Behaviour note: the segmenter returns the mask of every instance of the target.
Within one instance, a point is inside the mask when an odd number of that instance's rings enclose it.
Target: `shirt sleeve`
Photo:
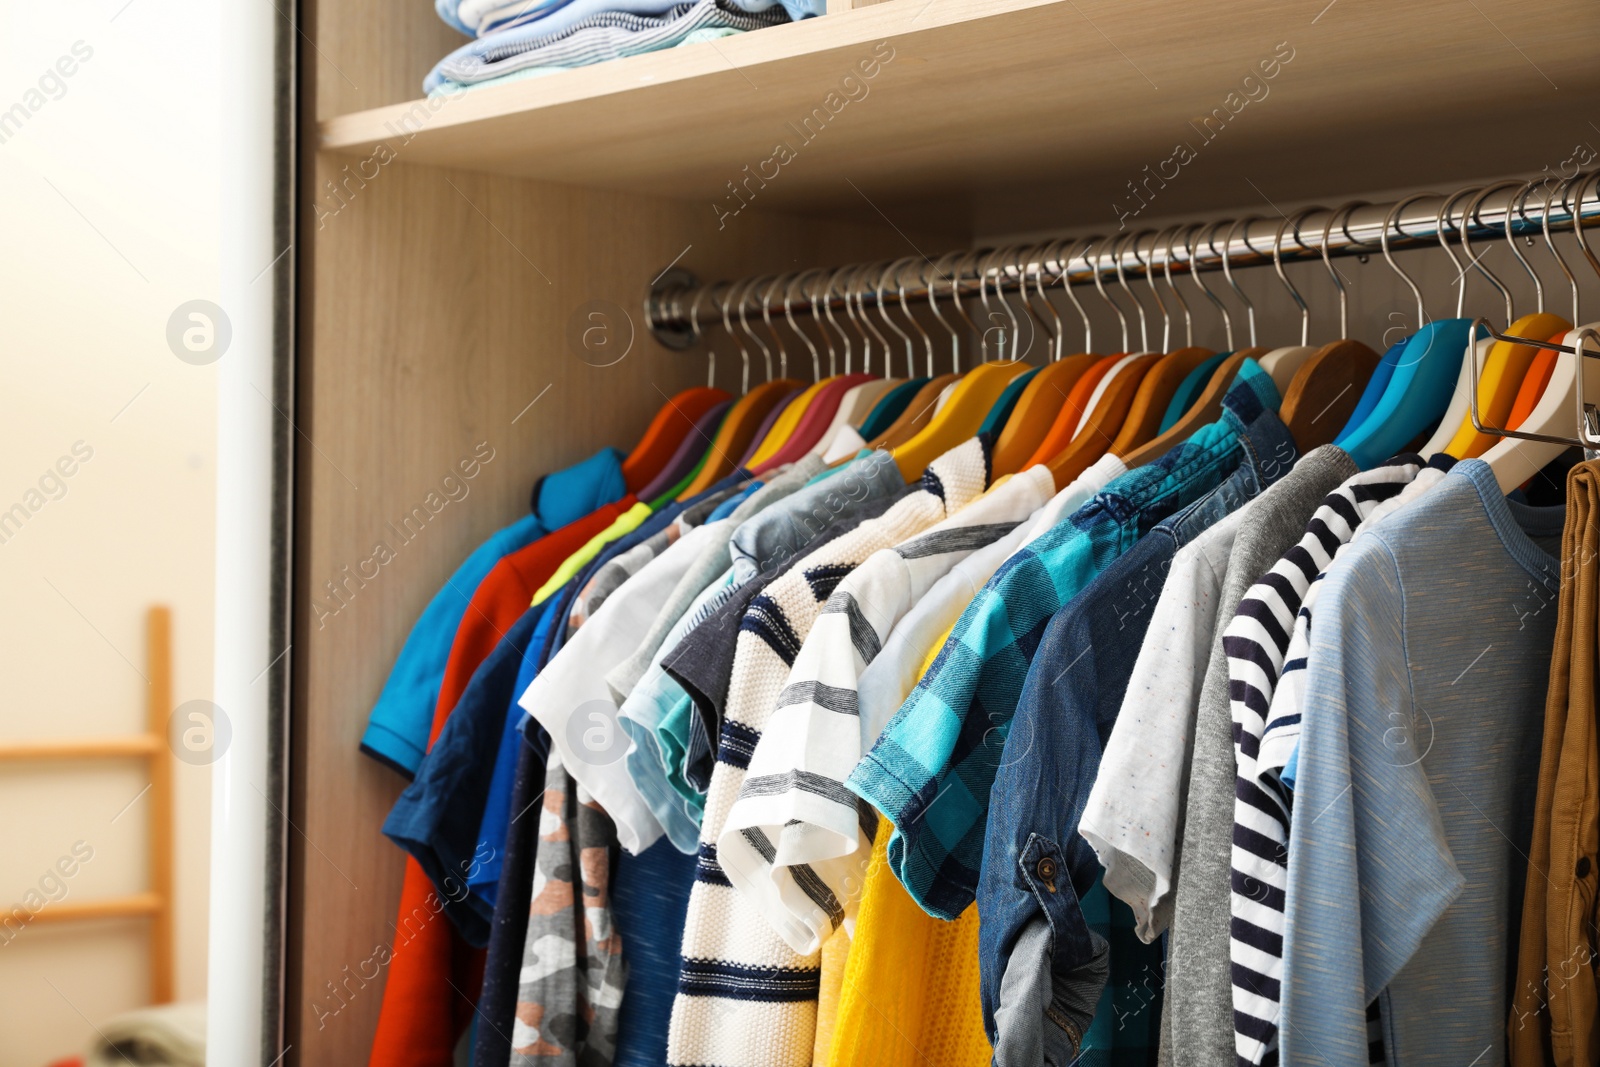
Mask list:
[[[1155,566],[1131,580],[1133,596],[1158,598],[1079,827],[1105,868],[1104,887],[1131,907],[1140,939],[1151,942],[1170,925],[1172,894],[1197,705],[1210,650],[1211,621],[1199,626],[1200,617],[1215,608],[1212,599],[1199,593],[1207,573],[1204,557],[1189,546],[1174,556],[1165,575]]]
[[[1449,849],[1431,787],[1421,765],[1428,741],[1426,710],[1414,704],[1404,627],[1405,596],[1394,558],[1381,538],[1368,537],[1352,544],[1327,574],[1320,597],[1306,674],[1306,714],[1300,740],[1300,765],[1290,832],[1281,1042],[1284,1064],[1359,1063],[1367,1058],[1366,1007],[1404,965],[1465,884]]]

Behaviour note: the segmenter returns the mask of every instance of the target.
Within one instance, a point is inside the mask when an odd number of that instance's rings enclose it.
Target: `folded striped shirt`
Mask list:
[[[1235,809],[1232,852],[1230,944],[1236,1056],[1239,1064],[1276,1063],[1285,929],[1284,898],[1287,886],[1287,847],[1292,796],[1279,780],[1277,769],[1261,759],[1264,733],[1296,617],[1308,588],[1378,505],[1397,496],[1424,468],[1421,458],[1407,454],[1351,477],[1331,493],[1313,515],[1302,538],[1243,597],[1222,638],[1227,659],[1236,764]]]
[[[760,29],[789,21],[781,6],[755,12],[742,11],[724,0],[699,0],[663,8],[649,0],[575,0],[537,22],[473,41],[440,60],[424,81],[424,91],[430,93],[452,86],[468,86],[534,67],[576,67],[672,47],[695,31],[723,29],[741,31]],[[636,13],[625,7],[644,8]]]
[[[876,658],[892,628],[943,575],[974,552],[1003,538],[1047,502],[1054,488],[1050,470],[1039,464],[909,540],[874,553],[837,585],[801,646],[760,741],[751,756],[745,779],[718,843],[718,857],[731,884],[749,895],[766,919],[797,953],[815,953],[843,921],[853,920],[873,842],[876,814],[843,784],[863,753],[857,685],[862,672]]]
[[[811,1067],[820,976],[820,953],[798,954],[773,932],[750,897],[734,889],[719,864],[718,844],[753,752],[775,707],[799,649],[840,581],[873,553],[907,540],[973,501],[987,487],[988,461],[985,444],[974,438],[942,455],[926,471],[919,490],[902,498],[881,515],[827,542],[762,589],[742,618],[702,827],[700,856],[684,934],[679,983],[669,1038],[668,1063],[677,1067]],[[866,493],[865,485],[852,486],[848,472],[833,480],[839,494]]]

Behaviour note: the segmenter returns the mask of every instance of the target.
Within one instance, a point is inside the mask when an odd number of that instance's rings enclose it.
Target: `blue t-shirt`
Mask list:
[[[585,461],[538,480],[533,491],[533,513],[492,535],[462,563],[424,610],[409,635],[374,706],[360,747],[362,751],[410,778],[414,775],[426,750],[437,701],[456,631],[479,584],[501,559],[626,494],[621,465],[623,455],[614,449],[604,449]]]

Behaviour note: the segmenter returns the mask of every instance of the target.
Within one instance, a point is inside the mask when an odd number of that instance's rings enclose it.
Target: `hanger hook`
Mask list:
[[[845,373],[849,373],[852,365],[852,348],[850,336],[838,323],[833,311],[833,299],[836,293],[840,278],[849,268],[845,266],[828,272],[827,281],[824,291],[824,299],[822,304],[826,318],[840,336],[843,348],[843,358]],[[830,377],[838,372],[830,348]],[[846,296],[846,309],[848,314],[848,300]]]
[[[1600,183],[1600,168],[1586,176],[1580,175],[1577,180],[1576,197],[1570,209],[1574,233],[1581,251],[1593,270],[1600,276],[1600,262],[1589,248],[1582,223],[1582,212],[1585,190],[1590,183]]]
[[[1507,329],[1514,319],[1514,306],[1511,292],[1492,271],[1483,265],[1481,257],[1473,255],[1470,248],[1470,233],[1473,225],[1479,223],[1479,212],[1487,197],[1493,192],[1518,188],[1522,183],[1515,180],[1509,180],[1494,183],[1483,187],[1472,200],[1464,213],[1460,233],[1463,249],[1466,253],[1470,267],[1482,274],[1502,295],[1505,306]],[[1508,198],[1504,215],[1508,234],[1510,229],[1511,198]]]
[[[800,330],[793,317],[792,305],[794,289],[811,271],[804,271],[787,276],[787,281],[784,286],[783,305],[783,314],[791,329],[802,341],[809,351],[813,361],[814,379],[820,378],[820,354],[818,349],[806,333]],[[818,331],[825,335],[826,331],[817,323]],[[785,366],[784,378],[789,377]]]
[[[1572,301],[1572,322],[1576,325],[1581,324],[1582,320],[1579,314],[1579,287],[1575,276],[1559,250],[1552,236],[1550,219],[1553,195],[1558,186],[1561,190],[1564,203],[1567,195],[1573,183],[1582,179],[1581,174],[1565,180],[1557,186],[1547,186],[1542,207],[1541,227],[1547,249],[1553,257],[1569,283]]]
[[[1175,240],[1182,226],[1175,225],[1165,232],[1164,254],[1162,265],[1162,272],[1166,283],[1182,312],[1184,321],[1185,347],[1193,347],[1193,326],[1191,313],[1188,303],[1176,286],[1172,277],[1172,264],[1175,258]]]
[[[1153,267],[1155,254],[1155,231],[1145,230],[1133,235],[1128,247],[1128,252],[1144,275],[1163,319],[1163,327],[1161,351],[1168,351],[1170,338],[1170,319],[1155,284]],[[1152,242],[1149,263],[1140,258],[1138,247],[1139,242],[1146,235],[1152,236]]]
[[[950,278],[950,296],[956,311],[967,324],[972,333],[980,341],[979,356],[984,355],[981,341],[982,332],[966,310],[961,300],[959,290],[969,265],[976,266],[980,253],[974,251],[963,254]]]
[[[930,308],[942,327],[951,334],[952,373],[960,373],[960,333],[945,320],[937,305],[936,290],[936,279],[928,279],[927,268],[931,267],[935,274],[940,278],[944,277],[943,265],[948,259],[954,263],[960,261],[961,253],[947,253],[934,263],[926,263],[921,275],[926,286]],[[929,376],[933,377],[933,367],[930,359]],[[952,291],[955,283],[952,279]]]
[[[1536,301],[1536,312],[1542,314],[1545,306],[1545,294],[1542,280],[1533,268],[1525,255],[1519,250],[1513,229],[1511,213],[1514,205],[1517,214],[1524,222],[1529,221],[1526,214],[1526,201],[1534,186],[1534,182],[1530,179],[1514,194],[1508,199],[1503,220],[1506,241],[1512,253],[1528,274],[1534,285]],[[1531,236],[1528,242],[1533,243]]]
[[[1404,236],[1399,220],[1404,208],[1411,203],[1438,196],[1430,192],[1417,194],[1404,198],[1397,202],[1386,215],[1380,235],[1380,243],[1383,255],[1391,270],[1397,274],[1408,286],[1416,299],[1419,318],[1419,328],[1428,321],[1421,292],[1415,281],[1396,264],[1390,248],[1390,236],[1391,230]]]
[[[911,305],[904,280],[906,267],[915,263],[918,257],[907,257],[900,270],[895,273],[895,280],[901,313],[923,342],[930,377],[932,377],[933,351],[932,338],[911,313]],[[917,378],[914,359],[908,359],[908,379]]]
[[[1008,247],[1000,265],[996,269],[996,295],[1009,311],[1010,305],[1005,293],[1004,281],[1015,274],[1018,281],[1018,293],[1024,312],[1022,317],[1010,316],[1019,323],[1013,346],[1013,359],[1025,359],[1030,353],[1039,333],[1044,332],[1049,337],[1049,330],[1033,306],[1028,294],[1027,274],[1036,254],[1044,249],[1042,245],[1027,245],[1019,244]],[[1025,322],[1029,327],[1028,345],[1020,347],[1020,325]]]
[[[1320,206],[1304,209],[1284,218],[1275,235],[1272,252],[1272,258],[1275,271],[1301,312],[1301,346],[1307,345],[1309,336],[1309,307],[1297,289],[1289,279],[1283,265],[1282,256],[1282,245],[1286,231],[1293,227],[1295,243],[1304,251],[1305,247],[1299,238],[1299,226],[1310,214],[1327,209]]]
[[[1128,283],[1126,277],[1123,259],[1123,246],[1131,242],[1136,243],[1141,233],[1135,233],[1127,236],[1115,243],[1113,251],[1113,264],[1119,285],[1129,296],[1136,308],[1139,320],[1142,351],[1150,351],[1148,325],[1145,309]]]
[[[861,325],[877,339],[883,351],[886,370],[892,357],[892,349],[887,339],[878,329],[872,319],[867,307],[867,299],[872,277],[881,277],[877,262],[861,265],[852,278]],[[864,359],[862,372],[870,374],[870,346]]]
[[[773,380],[772,354],[769,348],[753,331],[749,325],[746,316],[748,303],[757,286],[763,281],[765,277],[757,277],[750,280],[741,293],[738,303],[739,319],[742,330],[762,352],[766,370],[766,380]]]
[[[1256,344],[1256,327],[1253,304],[1239,287],[1232,274],[1231,261],[1231,253],[1235,232],[1241,226],[1245,227],[1244,243],[1247,249],[1254,250],[1248,243],[1248,226],[1260,218],[1256,216],[1248,216],[1243,219],[1235,221],[1230,225],[1224,247],[1221,253],[1223,272],[1228,283],[1246,308],[1250,343],[1253,348]]]
[[[1338,294],[1339,318],[1339,338],[1344,339],[1349,338],[1348,323],[1348,296],[1343,276],[1332,264],[1329,249],[1329,241],[1333,224],[1343,216],[1342,228],[1347,227],[1349,219],[1357,208],[1369,205],[1367,201],[1353,200],[1344,203],[1330,212],[1323,228],[1320,246],[1320,255]],[[1343,229],[1348,238],[1348,229]]]
[[[988,298],[987,283],[991,263],[1003,253],[1003,249],[990,249],[983,253],[978,263],[979,296],[984,310],[983,318],[986,324],[994,322],[996,313],[991,311]],[[1019,334],[1018,323],[1009,305],[1001,299],[1001,305],[1010,324],[1012,345],[1015,350]],[[985,360],[987,360],[987,336],[993,326],[986,326],[980,336]],[[1005,340],[1004,327],[1000,327],[1002,334],[998,348],[998,359],[1005,359]],[[996,273],[996,296],[999,297],[999,273],[997,268]]]
[[[1464,301],[1466,286],[1465,275],[1470,268],[1465,266],[1450,245],[1448,238],[1448,230],[1455,225],[1451,220],[1451,211],[1455,202],[1476,192],[1478,187],[1468,186],[1460,189],[1443,200],[1436,216],[1436,235],[1441,247],[1449,258],[1456,269],[1455,281],[1458,293],[1456,312],[1456,317],[1461,318],[1464,313]],[[1456,228],[1459,237],[1460,228]]]
[[[833,319],[831,311],[831,288],[822,283],[831,283],[831,272],[825,268],[815,268],[804,276],[809,279],[805,284],[803,290],[810,304],[812,316],[826,345],[831,376],[837,365],[837,355],[833,342],[833,334],[826,328],[831,325],[834,330],[847,345],[848,341]],[[813,380],[822,380],[819,373]]]
[[[762,318],[778,349],[779,357],[779,377],[784,378],[788,377],[787,358],[787,348],[772,322],[771,315],[772,298],[779,285],[788,276],[783,274],[774,275],[771,282],[763,293],[760,301]]]
[[[1125,354],[1130,347],[1127,317],[1118,304],[1109,297],[1103,283],[1101,260],[1107,245],[1112,243],[1114,239],[1106,238],[1101,240],[1100,248],[1096,251],[1091,273],[1092,278],[1099,295],[1112,309],[1120,322],[1122,350]]]
[[[1195,243],[1201,231],[1207,228],[1205,224],[1201,223],[1193,226],[1185,237],[1185,249],[1192,282],[1216,308],[1223,321],[1226,350],[1231,351],[1235,348],[1231,315],[1224,303],[1201,279],[1201,273]],[[1214,242],[1215,236],[1224,223],[1219,222],[1211,225],[1206,243],[1213,255],[1218,254]]]
[[[860,280],[869,268],[864,264],[857,264],[850,268],[844,283],[844,294],[847,316],[861,340],[863,364],[863,372],[869,372],[872,355],[871,338],[863,321],[865,314],[865,306],[860,289]],[[847,362],[846,373],[852,373],[852,368]]]
[[[1078,241],[1072,242],[1072,249],[1064,259],[1062,272],[1059,280],[1065,293],[1079,315],[1084,327],[1084,352],[1093,352],[1091,320],[1073,290],[1070,277],[1072,260],[1082,254],[1086,268],[1093,272],[1093,265],[1089,263],[1086,253],[1093,243],[1093,238],[1082,239],[1083,246],[1081,250],[1077,248]]]
[[[1054,325],[1045,327],[1050,339],[1048,362],[1058,361],[1063,355],[1064,327],[1059,314],[1047,294],[1047,283],[1044,276],[1047,263],[1051,261],[1051,254],[1057,252],[1066,242],[1062,239],[1039,246],[1037,268],[1034,275],[1037,294],[1043,301]],[[1026,270],[1024,276],[1024,295],[1031,310],[1032,300],[1026,297]],[[1066,269],[1064,264],[1061,271]],[[1044,324],[1041,318],[1039,323]]]
[[[729,283],[723,292],[719,304],[725,331],[738,347],[742,362],[741,394],[748,393],[750,370],[750,353],[733,328],[730,317],[730,305],[734,291],[738,288],[737,283]]]
[[[889,264],[879,276],[877,290],[877,306],[884,323],[904,342],[908,368],[913,366],[914,356],[914,346],[910,336],[893,322],[887,312],[884,301],[886,288],[885,279],[893,272],[896,280],[907,263],[912,261],[912,257],[904,257]],[[885,379],[893,376],[892,362],[886,356],[884,372]]]
[[[701,302],[715,286],[697,288],[691,302],[689,315],[692,335],[697,342],[703,335],[699,320],[699,307]],[[709,336],[704,336],[708,355],[708,369],[707,388],[715,387],[716,354],[715,349]]]

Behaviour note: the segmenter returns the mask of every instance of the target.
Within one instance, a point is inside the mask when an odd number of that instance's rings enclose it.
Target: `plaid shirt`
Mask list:
[[[1247,361],[1224,400],[1222,415],[1154,462],[1123,475],[1067,519],[1007,561],[966,609],[935,662],[846,783],[894,823],[889,849],[890,864],[914,899],[931,915],[954,920],[976,897],[991,786],[1028,669],[1049,619],[1102,570],[1164,518],[1215,488],[1241,462],[1247,437],[1260,419],[1275,421],[1279,397],[1271,378],[1253,361]]]

